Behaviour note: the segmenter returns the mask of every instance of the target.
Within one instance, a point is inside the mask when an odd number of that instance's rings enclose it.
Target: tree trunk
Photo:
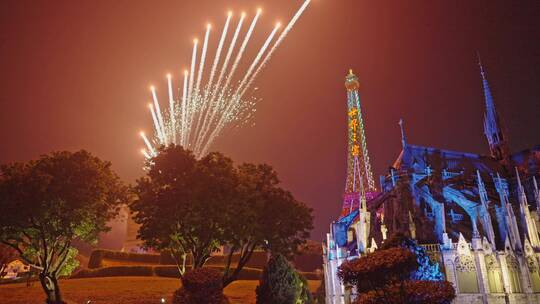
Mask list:
[[[46,294],[46,304],[65,304],[64,300],[63,302],[57,279],[56,277],[50,274],[46,274],[42,273],[39,276],[41,285],[43,289]]]

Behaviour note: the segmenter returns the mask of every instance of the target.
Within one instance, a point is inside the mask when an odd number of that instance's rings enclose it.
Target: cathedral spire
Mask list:
[[[484,127],[484,132],[487,138],[490,147],[491,155],[495,158],[500,160],[505,158],[507,155],[507,145],[506,138],[503,132],[499,116],[495,106],[492,94],[487,79],[486,74],[479,55],[478,54],[478,59],[482,81],[485,104]]]

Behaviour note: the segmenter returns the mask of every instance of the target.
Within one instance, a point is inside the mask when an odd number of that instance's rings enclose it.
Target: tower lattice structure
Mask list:
[[[345,86],[347,90],[348,120],[348,125],[347,176],[344,197],[342,215],[346,215],[356,208],[361,208],[365,210],[367,200],[371,199],[377,191],[373,177],[369,156],[360,102],[359,89],[360,85],[357,77],[351,69],[345,79]]]

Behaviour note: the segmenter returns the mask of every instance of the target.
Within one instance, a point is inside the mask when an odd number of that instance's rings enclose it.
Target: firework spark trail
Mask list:
[[[246,87],[242,91],[240,94],[240,98],[242,97],[254,81],[262,69],[264,68],[271,58],[273,54],[282,42],[286,37],[295,24],[304,12],[312,0],[306,0],[285,28],[277,40],[255,72],[252,76]]]
[[[240,100],[241,99],[237,97],[238,93],[245,84],[250,75],[257,65],[266,51],[281,25],[278,22],[268,37],[259,51],[234,94],[232,95],[237,98],[233,98],[231,102],[227,105],[223,115],[219,117],[216,126],[212,131],[201,152],[205,152],[213,141],[213,140],[217,135],[222,130],[227,118],[231,115]],[[195,150],[198,151],[198,149]]]
[[[156,155],[156,151],[155,150],[148,139],[145,133],[141,131],[140,134],[140,135],[145,143],[149,152],[153,155]]]
[[[158,136],[157,137],[159,142],[162,143],[164,142],[162,129],[161,129],[158,118],[155,111],[154,106],[154,105],[150,103],[149,106],[149,107],[154,125],[155,131]]]
[[[210,73],[210,78],[203,92],[204,96],[201,101],[200,107],[198,111],[197,120],[193,127],[195,138],[197,138],[197,131],[201,122],[203,116],[206,109],[207,103],[203,101],[208,98],[208,89],[212,84],[212,79],[215,73],[215,69],[219,60],[221,50],[225,36],[227,27],[232,14],[229,11],[229,15],[225,24],[224,32],[221,36],[220,44],[216,53],[216,57]],[[203,53],[199,69],[199,75],[197,81],[196,94],[201,95],[200,90],[200,86],[203,74],[204,62],[206,58],[206,54],[208,46],[208,39],[210,31],[210,24],[208,24],[204,41]]]
[[[226,78],[225,86],[224,85],[218,98],[219,101],[223,96],[227,90],[232,79],[238,66],[240,61],[242,58],[249,41],[251,37],[255,27],[262,12],[262,9],[257,9],[257,13],[252,22],[245,37],[238,53],[232,66],[231,70]]]
[[[207,88],[205,91],[204,99],[206,100],[211,87],[212,87],[213,81],[220,59],[223,47],[228,31],[228,30],[232,16],[232,12],[229,12],[222,33],[218,46],[212,67],[209,79],[207,84]]]
[[[155,112],[157,115],[158,120],[162,135],[163,144],[167,145],[168,143],[165,131],[164,121],[162,116],[160,107],[158,99],[156,94],[156,90],[154,86],[151,86],[151,90],[155,109]]]
[[[192,57],[191,67],[189,76],[188,93],[187,97],[186,120],[184,123],[186,124],[186,144],[190,143],[189,142],[190,128],[191,127],[192,115],[195,106],[193,100],[192,95],[195,73],[195,68],[197,60],[198,39],[194,39],[194,43]]]
[[[214,122],[215,116],[220,110],[222,110],[221,106],[223,106],[223,97],[227,90],[231,80],[232,79],[246,48],[262,12],[262,10],[258,9],[256,14],[252,21],[243,41],[230,71],[226,78],[225,84],[221,87],[221,91],[220,91],[216,101],[218,105],[213,107],[210,117],[204,122],[202,129],[202,135],[203,136],[199,135],[195,149],[196,151],[199,150],[202,143],[209,131],[209,129]],[[216,95],[220,89],[221,80],[225,71],[226,66],[224,65],[221,71],[220,75],[220,79],[213,92],[211,96],[216,97]],[[233,48],[232,43],[229,49],[229,58],[231,54],[233,49]],[[244,12],[240,21],[239,26],[241,26],[241,23],[245,17]],[[235,38],[237,38],[239,32],[239,28],[235,34]],[[213,98],[211,104],[214,100]]]
[[[203,46],[202,53],[200,62],[199,67],[197,81],[195,89],[196,94],[199,94],[200,86],[204,69],[205,64],[208,45],[208,42],[211,29],[211,25],[209,24],[208,23]]]
[[[216,94],[220,87],[227,67],[230,60],[236,44],[238,38],[241,31],[246,14],[243,12],[239,21],[228,49],[226,56],[218,77],[215,87],[210,95],[210,100],[208,103],[209,106],[213,106],[210,110],[211,114],[209,119],[205,119],[202,124],[202,126],[197,125],[196,133],[197,135],[197,140],[195,144],[195,151],[197,148],[200,144],[201,140],[200,132],[206,133],[206,126],[214,119],[215,113],[219,111],[220,101],[219,97],[216,101],[215,98]],[[208,87],[208,90],[211,90],[211,87]],[[218,104],[214,104],[215,101]],[[208,116],[204,117],[208,118]]]
[[[221,69],[219,77],[212,95],[215,96],[220,87],[226,70],[228,66],[228,64],[231,58],[238,38],[245,19],[246,14],[242,12],[242,15],[230,45],[223,65]],[[258,18],[257,14],[254,19]],[[248,35],[250,31],[248,29]],[[251,26],[250,29],[251,31]]]
[[[141,149],[141,152],[146,159],[150,159],[151,157],[149,153],[148,155],[148,153],[145,149]]]
[[[281,25],[280,23],[277,23],[273,30],[261,48],[259,52],[249,68],[237,89],[235,93],[235,95],[239,93],[239,92],[246,83],[249,77],[261,59],[263,55],[273,39]]]
[[[176,128],[175,107],[175,103],[172,86],[172,78],[171,74],[167,74],[168,87],[169,103],[169,113],[171,126],[170,136],[172,137],[172,141],[176,146],[177,142],[176,137],[176,131],[175,133]]]
[[[184,74],[183,92],[182,99],[182,106],[180,115],[181,115],[181,144],[182,146],[186,146],[186,139],[185,135],[186,131],[186,117],[187,97],[188,76],[188,71],[186,70],[185,69]]]

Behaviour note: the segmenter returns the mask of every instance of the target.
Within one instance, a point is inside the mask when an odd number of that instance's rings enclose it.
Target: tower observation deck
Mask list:
[[[348,121],[347,129],[348,137],[347,162],[347,174],[342,213],[342,215],[346,215],[357,208],[366,209],[366,202],[375,196],[377,192],[374,181],[368,152],[359,94],[360,84],[356,76],[351,69],[345,79],[345,86],[347,91]]]

